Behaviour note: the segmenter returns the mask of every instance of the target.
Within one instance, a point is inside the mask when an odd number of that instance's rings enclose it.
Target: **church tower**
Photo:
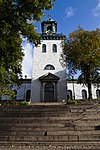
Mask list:
[[[65,37],[65,35],[57,33],[57,22],[48,17],[49,18],[41,23],[42,33],[40,36],[41,40],[41,44],[40,44],[36,47],[34,47],[33,65],[32,72],[32,81],[31,94],[31,98],[32,102],[61,102],[61,101],[66,99],[66,68],[64,68],[61,66],[60,59],[60,55],[62,51],[62,42],[64,41]]]

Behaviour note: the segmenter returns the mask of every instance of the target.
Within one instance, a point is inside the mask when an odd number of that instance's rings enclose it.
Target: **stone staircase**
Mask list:
[[[9,146],[14,145],[18,146],[27,145],[27,146],[32,145],[30,146],[39,145],[53,145],[55,146],[60,145],[68,147],[69,146],[80,146],[87,147],[92,145],[98,149],[100,148],[100,105],[99,103],[93,104],[76,105],[54,104],[52,105],[51,103],[45,104],[41,103],[43,104],[37,104],[26,106],[0,106],[0,146]]]

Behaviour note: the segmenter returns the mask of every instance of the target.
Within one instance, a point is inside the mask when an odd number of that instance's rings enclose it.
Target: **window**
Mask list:
[[[44,52],[45,54],[46,50],[46,44],[43,44],[42,47],[42,52]]]
[[[31,90],[27,90],[26,93],[26,101],[29,101],[31,96]]]
[[[52,26],[49,25],[47,28],[47,31],[52,31]]]
[[[96,93],[97,99],[100,98],[100,90],[98,89],[97,88]]]
[[[87,91],[86,90],[82,90],[82,99],[87,99]]]
[[[53,52],[57,52],[57,45],[55,44],[53,44],[53,50],[52,48]]]
[[[72,92],[73,91],[69,90],[67,92],[67,100],[72,100]]]
[[[45,66],[44,70],[55,70],[55,67],[52,65],[49,64]]]

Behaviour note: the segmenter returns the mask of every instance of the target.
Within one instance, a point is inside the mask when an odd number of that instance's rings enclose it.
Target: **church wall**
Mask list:
[[[74,83],[75,99],[82,99],[82,90],[86,90],[87,92],[87,98],[88,96],[88,89],[86,85]],[[100,90],[100,86],[99,88],[95,87],[96,86],[92,85],[92,95],[93,99],[96,99],[97,98],[96,91],[98,89]],[[71,90],[73,94],[73,82],[70,83],[67,83],[67,90]]]
[[[57,100],[60,101],[61,101],[66,98],[66,69],[61,66],[60,59],[60,55],[62,51],[62,49],[61,44],[62,40],[43,40],[39,46],[34,48],[33,64],[32,81],[31,96],[32,102],[36,102],[41,101],[40,99],[41,95],[40,95],[41,93],[40,88],[41,84],[39,80],[39,76],[40,77],[45,74],[50,72],[51,73],[59,77],[60,79],[60,81],[58,81],[58,95]],[[55,67],[55,70],[44,70],[45,66],[49,64],[52,65]],[[56,44],[57,46],[57,52],[53,52],[52,49],[53,44]],[[46,44],[46,52],[42,52],[42,44]]]
[[[31,101],[34,102],[40,102],[40,83],[39,79],[34,79],[36,80],[32,80],[31,87]]]
[[[38,91],[37,92],[33,92],[33,96],[35,97],[34,101],[31,102],[39,102],[40,98],[40,87],[41,89],[39,82],[41,82],[37,79],[38,80],[33,81],[33,84],[24,82],[23,83],[19,89],[17,86],[15,86],[11,89],[13,90],[17,90],[17,93],[16,100],[24,100],[25,98],[25,94],[27,90],[31,90],[31,84],[32,85],[36,85],[32,87],[32,88],[36,88],[32,90],[34,91]],[[69,81],[68,80],[66,85],[66,80],[64,79],[62,80],[60,79],[57,85],[58,91],[58,102],[62,101],[67,99],[67,91],[70,90],[72,91],[72,95],[73,93],[73,82]],[[75,99],[82,99],[82,90],[86,90],[87,92],[87,97],[88,95],[88,90],[86,86],[84,85],[83,87],[83,84],[77,84],[75,81],[74,83]],[[98,87],[98,88],[92,85],[92,93],[93,99],[97,99],[96,90],[99,89],[100,91],[100,87]],[[9,98],[5,96],[4,97],[3,95],[2,100],[9,100]],[[65,90],[66,87],[66,92]]]
[[[17,91],[16,100],[25,100],[25,95],[27,90],[31,90],[31,82],[23,82],[20,87],[16,86],[14,86],[13,85],[12,90],[16,90]],[[2,100],[9,100],[10,98],[6,96],[4,96],[3,95]],[[26,78],[26,80],[27,80],[27,79]]]
[[[61,52],[61,40],[43,40],[45,41],[41,41],[41,45],[38,45],[40,46],[34,48],[33,64],[33,69],[32,76],[34,79],[39,77],[49,72],[53,74],[55,74],[61,70],[61,71],[64,70],[61,65],[59,61]],[[44,70],[44,67],[48,64],[50,64],[54,66],[55,68],[55,70]],[[47,45],[47,49],[46,53],[43,53],[42,50],[42,44],[46,44]],[[52,45],[55,44],[57,45],[57,52],[52,52]]]

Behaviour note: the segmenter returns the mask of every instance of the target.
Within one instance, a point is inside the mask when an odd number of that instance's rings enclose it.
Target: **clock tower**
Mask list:
[[[32,102],[62,102],[62,100],[66,100],[66,68],[63,68],[61,65],[60,60],[60,56],[62,52],[62,41],[63,43],[66,37],[65,36],[65,35],[57,33],[57,22],[51,19],[49,15],[48,17],[49,18],[41,23],[42,33],[40,36],[41,44],[40,44],[36,47],[34,47],[33,65],[32,72],[32,79],[31,94],[31,98]]]

